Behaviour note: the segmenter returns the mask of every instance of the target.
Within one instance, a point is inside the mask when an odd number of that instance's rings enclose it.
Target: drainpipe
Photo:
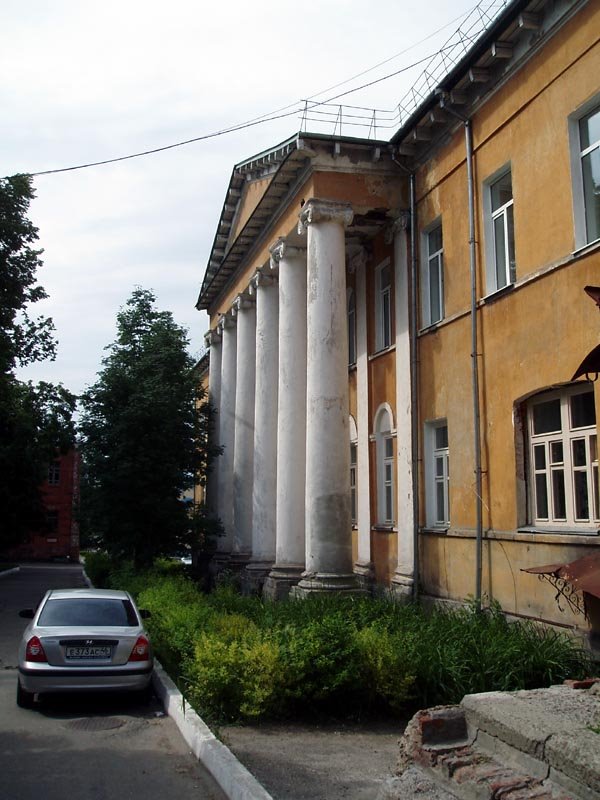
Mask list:
[[[417,255],[416,237],[417,233],[416,202],[416,180],[415,173],[409,169],[393,154],[392,159],[409,177],[410,229],[411,244],[410,249],[410,310],[409,319],[411,399],[411,454],[412,476],[413,536],[413,600],[417,601],[419,594],[419,519],[418,432],[419,419],[418,410],[418,359],[417,336]]]
[[[468,192],[469,243],[470,262],[471,316],[472,397],[474,421],[474,443],[476,514],[476,557],[475,600],[477,610],[481,611],[482,593],[482,552],[483,548],[482,497],[481,436],[481,418],[479,392],[479,377],[477,315],[477,285],[476,274],[477,260],[475,230],[475,215],[473,161],[473,145],[471,120],[462,116],[444,101],[449,97],[443,90],[437,90],[441,97],[440,104],[443,109],[460,120],[464,124]]]

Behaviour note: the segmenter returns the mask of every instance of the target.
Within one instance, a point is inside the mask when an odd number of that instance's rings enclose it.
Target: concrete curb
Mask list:
[[[155,691],[162,703],[167,714],[174,720],[186,742],[196,757],[207,769],[230,800],[274,800],[271,796],[249,771],[245,768],[222,742],[218,741],[212,732],[199,716],[187,703],[171,679],[156,659],[153,677],[153,683]]]
[[[2,571],[0,573],[0,578],[16,573],[20,571],[20,567],[18,566],[8,570]]]

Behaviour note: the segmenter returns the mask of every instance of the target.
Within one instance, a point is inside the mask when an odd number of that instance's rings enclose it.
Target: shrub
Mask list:
[[[100,551],[87,551],[82,554],[84,564],[85,572],[94,586],[98,588],[107,588],[109,580],[109,575],[113,566],[110,556],[106,552]]]

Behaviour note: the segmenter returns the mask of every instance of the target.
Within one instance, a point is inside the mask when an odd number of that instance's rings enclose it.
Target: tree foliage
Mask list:
[[[0,468],[3,478],[0,488],[0,506],[3,512],[3,521],[0,527],[0,550],[21,541],[30,530],[44,526],[44,517],[40,489],[50,463],[59,451],[65,452],[75,443],[72,416],[75,406],[75,397],[60,385],[18,381],[14,369],[48,358],[55,358],[56,345],[52,320],[44,317],[31,318],[29,314],[29,305],[48,297],[43,288],[36,283],[36,273],[41,264],[41,250],[34,248],[39,232],[26,216],[34,194],[29,176],[18,175],[0,180]]]
[[[186,331],[175,323],[170,312],[156,310],[153,292],[137,287],[117,316],[117,338],[110,346],[97,381],[82,397],[83,414],[80,426],[85,479],[82,499],[89,528],[113,557],[133,559],[137,566],[150,564],[157,555],[171,554],[192,541],[189,505],[182,497],[184,491],[192,486],[196,475],[205,469],[212,454],[206,439],[211,416],[196,380],[193,361],[187,351],[188,341]]]

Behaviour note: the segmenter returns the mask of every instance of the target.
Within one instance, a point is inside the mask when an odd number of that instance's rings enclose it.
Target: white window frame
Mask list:
[[[421,236],[422,251],[421,280],[422,327],[427,327],[441,321],[445,316],[444,303],[444,257],[442,221],[440,217],[424,229]],[[433,311],[431,297],[432,275],[435,271],[435,281],[438,285],[439,307],[436,311]],[[430,251],[431,235],[439,229],[442,240],[442,247],[434,252]]]
[[[510,260],[509,231],[508,220],[509,212],[513,217],[513,230],[512,245],[515,250],[514,219],[514,190],[511,165],[507,163],[484,182],[483,200],[484,206],[484,225],[486,248],[486,282],[488,294],[492,294],[514,284],[516,280],[516,252],[515,256],[515,263],[511,264]],[[495,221],[502,218],[505,244],[505,272],[502,280],[498,281],[498,267],[496,259]],[[496,209],[492,209],[492,190],[495,184],[508,175],[511,175],[511,199]]]
[[[450,483],[449,460],[448,425],[446,418],[425,422],[425,480],[426,502],[426,519],[428,527],[448,529],[450,523]],[[445,445],[439,443],[437,433],[442,430],[446,430]],[[442,500],[440,512],[439,494],[440,490]]]
[[[389,527],[395,524],[396,503],[395,498],[395,453],[394,440],[396,436],[396,432],[393,426],[393,416],[389,404],[384,403],[379,408],[375,416],[374,435],[376,446],[377,492],[377,525]]]
[[[573,212],[575,247],[576,250],[599,241],[600,238],[590,238],[587,231],[586,204],[582,161],[584,157],[600,147],[600,139],[582,150],[580,135],[580,120],[596,110],[600,111],[600,94],[588,101],[568,118],[571,165],[571,174],[573,190]]]
[[[49,486],[60,486],[61,470],[61,465],[59,460],[55,460],[49,464],[47,482]]]
[[[392,334],[392,277],[391,260],[387,258],[375,268],[375,311],[376,333],[376,352],[384,350],[390,347],[393,343]],[[386,287],[382,285],[383,274],[385,269],[389,269],[390,280]]]
[[[356,293],[351,287],[347,291],[347,314],[348,336],[348,366],[355,366],[357,359],[357,328],[356,323],[357,319],[356,312]]]
[[[561,389],[540,393],[529,399],[526,405],[527,414],[528,502],[528,513],[530,524],[536,527],[575,533],[597,529],[600,522],[599,511],[597,424],[575,427],[572,420],[570,399],[577,395],[593,392],[589,384],[581,382]],[[540,404],[560,400],[561,430],[534,433],[534,408]],[[588,517],[577,516],[576,483],[581,480],[583,474],[588,506]],[[574,445],[582,445],[586,464],[577,464],[574,455]],[[559,503],[564,492],[564,513],[560,513]]]

